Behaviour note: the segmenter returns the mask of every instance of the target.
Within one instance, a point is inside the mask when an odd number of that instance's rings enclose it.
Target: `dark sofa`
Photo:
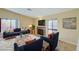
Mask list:
[[[56,33],[55,33],[51,39],[50,39],[46,37],[43,37],[42,35],[42,39],[49,43],[50,47],[50,51],[55,51],[58,44],[59,34],[59,32],[58,32]]]
[[[40,40],[37,40],[34,42],[33,43],[24,45],[19,47],[16,42],[15,44],[14,42],[14,51],[42,51],[43,41],[43,39],[38,39]]]
[[[20,28],[16,28],[18,29],[14,29],[14,32],[3,32],[3,38],[12,37],[12,36],[16,36],[24,34],[26,34],[30,33],[30,30],[29,29],[25,30],[22,30],[21,32]]]
[[[18,32],[4,32],[3,34],[3,38],[5,38],[15,36],[20,35],[20,33]]]
[[[58,32],[54,34],[53,38],[49,39],[48,37],[41,36],[41,38],[37,41],[29,45],[28,43],[28,45],[24,45],[19,47],[16,42],[15,44],[14,42],[14,51],[41,51],[41,50],[43,47],[43,40],[49,43],[49,48],[50,46],[49,50],[50,49],[49,51],[57,51],[56,48],[58,44],[59,34],[59,32]]]

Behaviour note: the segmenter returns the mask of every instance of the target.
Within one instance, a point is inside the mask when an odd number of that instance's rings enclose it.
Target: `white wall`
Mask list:
[[[77,49],[75,50],[79,51],[79,37],[78,40]]]
[[[54,18],[57,18],[58,22],[58,30],[60,34],[59,37],[60,40],[67,42],[72,44],[77,45],[79,33],[79,9],[73,9],[75,10],[68,11],[54,15],[52,15],[41,17],[44,19],[50,19],[50,20]],[[70,17],[76,17],[77,18],[77,22],[76,25],[77,29],[73,30],[71,29],[67,29],[63,28],[63,18],[69,18]]]

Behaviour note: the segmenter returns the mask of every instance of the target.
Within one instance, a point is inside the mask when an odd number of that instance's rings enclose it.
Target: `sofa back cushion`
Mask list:
[[[20,32],[21,30],[21,28],[18,28],[14,29],[14,32]]]

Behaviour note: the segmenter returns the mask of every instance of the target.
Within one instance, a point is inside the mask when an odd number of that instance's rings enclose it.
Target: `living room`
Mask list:
[[[78,33],[79,29],[78,27],[79,23],[79,19],[78,21],[79,15],[78,17],[79,13],[79,9],[71,8],[72,9],[64,8],[44,8],[46,9],[42,8],[34,8],[36,9],[30,8],[23,8],[25,9],[19,8],[0,8],[0,18],[1,22],[0,23],[2,24],[1,27],[1,32],[0,43],[1,43],[0,47],[4,47],[0,49],[2,51],[14,51],[14,44],[16,41],[16,39],[22,39],[27,37],[25,36],[31,36],[32,39],[35,38],[36,36],[37,39],[40,37],[39,36],[50,37],[49,34],[53,32],[54,33],[60,32],[59,33],[58,42],[56,48],[57,51],[76,51],[77,49],[78,39],[79,31]],[[42,51],[50,51],[51,48],[50,47],[48,43],[46,42],[44,42],[44,46],[41,47]],[[16,32],[18,33],[16,35],[13,35],[8,37],[2,33],[5,32],[10,32],[14,31],[14,30],[12,29],[15,29],[15,31]],[[67,20],[74,20],[74,24],[73,27],[71,22],[73,21],[65,21]],[[67,24],[70,24],[70,26],[72,26],[71,28],[67,26]],[[29,44],[33,43],[30,41],[30,43],[27,42],[27,44]],[[68,22],[70,23],[66,23],[66,24],[65,26],[64,22]],[[28,11],[27,12],[27,15],[25,12],[24,10]],[[53,25],[52,24],[56,26],[54,27],[50,26]],[[6,38],[2,36],[6,36],[8,38]],[[21,29],[17,29],[17,30],[15,28],[19,28]],[[19,34],[17,31],[20,31],[20,32]],[[25,30],[30,29],[27,31]],[[40,24],[41,22],[42,24],[42,25]],[[53,23],[56,22],[55,24]],[[27,41],[29,40],[26,40],[26,42]],[[23,14],[24,12],[25,14]],[[37,36],[38,36],[37,38],[36,35]],[[29,37],[27,38],[29,39]],[[48,11],[45,11],[46,10]],[[34,13],[35,12],[37,13]],[[16,20],[18,21],[15,21]],[[7,25],[4,25],[5,24]],[[54,29],[51,29],[52,28]],[[21,42],[20,43],[21,45]]]

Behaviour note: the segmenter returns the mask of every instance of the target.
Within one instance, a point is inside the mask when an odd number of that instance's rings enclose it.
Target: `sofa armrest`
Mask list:
[[[19,48],[17,44],[18,43],[14,43],[14,51],[19,51]]]

